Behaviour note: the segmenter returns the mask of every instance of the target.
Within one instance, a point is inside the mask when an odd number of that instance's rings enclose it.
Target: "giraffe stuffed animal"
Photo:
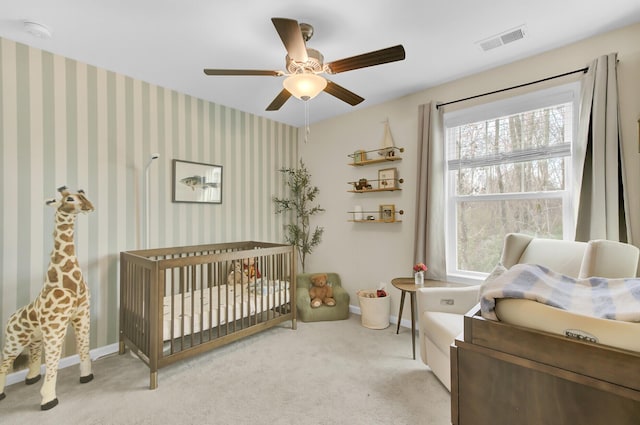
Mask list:
[[[46,204],[56,208],[55,216],[54,245],[42,290],[34,301],[16,311],[9,319],[5,333],[5,340],[0,367],[0,400],[5,398],[4,389],[7,375],[15,359],[27,346],[29,350],[29,364],[25,384],[35,384],[40,378],[40,371],[42,351],[44,346],[46,372],[44,382],[41,389],[41,410],[53,409],[58,403],[55,390],[58,366],[67,329],[70,323],[73,327],[76,340],[76,348],[80,358],[80,383],[87,383],[93,379],[89,349],[90,313],[90,294],[75,254],[74,235],[74,226],[77,215],[94,211],[94,207],[81,190],[72,195],[64,185],[58,189],[62,196],[60,200],[53,199],[47,200]]]

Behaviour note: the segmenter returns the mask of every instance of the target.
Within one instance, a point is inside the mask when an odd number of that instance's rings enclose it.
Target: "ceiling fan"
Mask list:
[[[273,23],[287,51],[286,60],[286,71],[272,70],[214,69],[204,69],[205,75],[218,76],[287,76],[283,83],[284,88],[267,107],[267,111],[279,110],[282,106],[292,95],[302,100],[307,100],[311,99],[323,91],[353,106],[362,102],[364,98],[321,76],[318,74],[336,74],[347,71],[398,61],[405,59],[405,51],[402,45],[398,45],[326,63],[321,52],[306,46],[306,42],[312,37],[314,31],[312,25],[285,18],[271,18]]]

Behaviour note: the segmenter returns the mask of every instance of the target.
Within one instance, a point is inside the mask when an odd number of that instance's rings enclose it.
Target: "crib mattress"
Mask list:
[[[164,341],[194,333],[258,314],[273,308],[281,306],[290,301],[289,282],[281,281],[259,281],[248,284],[224,285],[214,286],[206,289],[165,296],[163,304],[163,337]]]
[[[495,310],[498,319],[506,323],[561,335],[587,342],[600,344],[636,352],[640,352],[640,323],[604,319],[578,314],[546,305],[532,300],[506,298],[497,300]]]

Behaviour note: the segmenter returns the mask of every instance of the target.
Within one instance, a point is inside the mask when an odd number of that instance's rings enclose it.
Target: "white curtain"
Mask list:
[[[607,239],[616,241],[631,242],[628,230],[624,177],[621,137],[619,123],[617,81],[617,52],[596,58],[590,65],[583,79],[580,107],[580,115],[578,132],[574,154],[574,199],[577,203],[575,210],[576,229],[575,240],[586,241],[592,239]]]
[[[443,112],[436,107],[436,101],[431,103],[419,106],[418,146],[417,153],[418,157],[416,201],[416,222],[414,246],[414,263],[424,262],[428,266],[427,277],[431,279],[446,280],[445,243],[445,196],[444,192],[445,154],[443,120]]]

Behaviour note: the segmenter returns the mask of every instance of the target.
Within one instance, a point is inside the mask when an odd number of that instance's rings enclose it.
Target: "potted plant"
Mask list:
[[[299,168],[283,168],[278,170],[286,176],[286,184],[291,193],[291,197],[282,199],[275,197],[273,199],[276,206],[276,213],[294,212],[296,219],[294,223],[291,223],[286,226],[287,232],[285,236],[286,242],[296,247],[301,264],[303,274],[305,271],[305,266],[306,256],[320,243],[324,228],[316,226],[312,232],[310,224],[310,217],[325,210],[318,205],[312,205],[320,190],[311,184],[311,175],[301,159]]]

